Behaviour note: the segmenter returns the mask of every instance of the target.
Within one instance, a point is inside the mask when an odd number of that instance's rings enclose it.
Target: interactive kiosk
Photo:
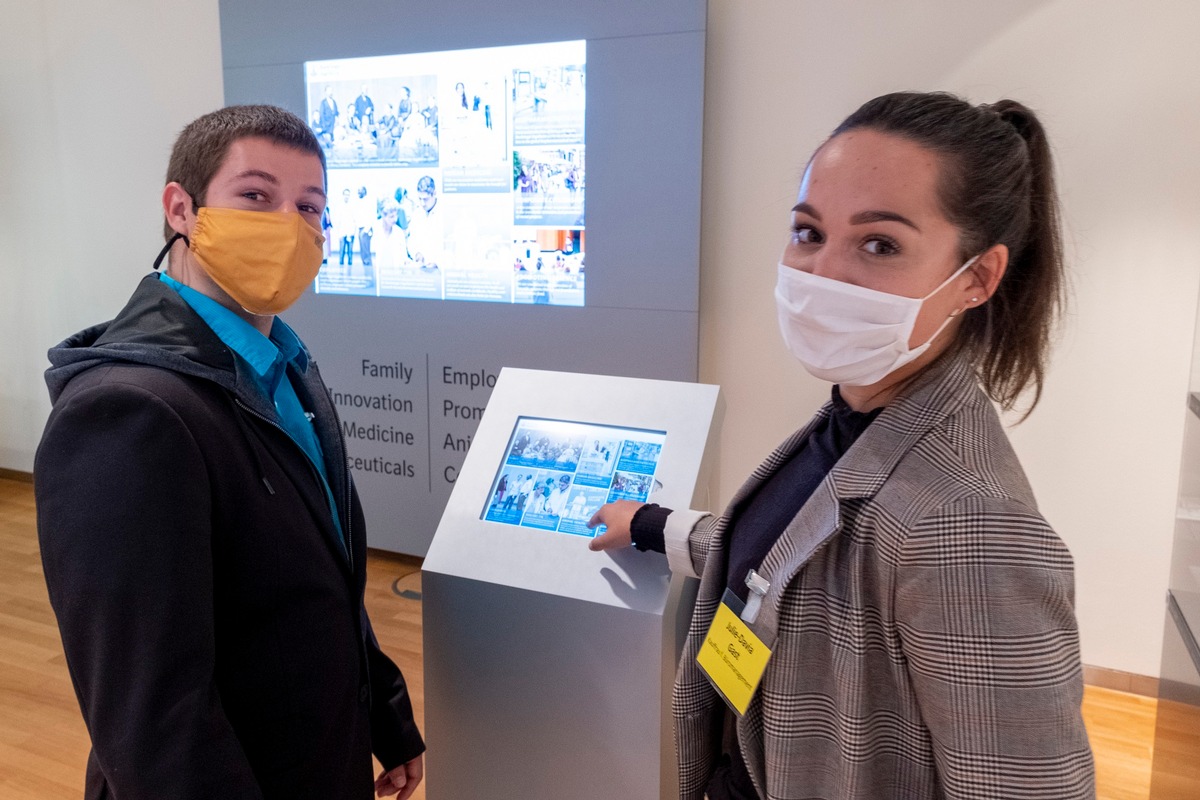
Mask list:
[[[671,574],[664,555],[632,549],[608,553],[591,553],[586,523],[598,506],[614,499],[650,500],[672,508],[709,507],[708,480],[715,455],[722,403],[716,386],[507,368],[501,372],[423,566],[425,708],[428,800],[487,798],[531,800],[589,800],[602,797],[654,800],[678,795],[670,712],[671,686],[695,596],[696,582]]]

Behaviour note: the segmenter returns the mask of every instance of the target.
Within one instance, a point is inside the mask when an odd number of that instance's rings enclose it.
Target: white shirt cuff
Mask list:
[[[664,530],[664,544],[671,572],[699,578],[694,569],[689,542],[690,535],[697,522],[710,515],[706,512],[692,510],[674,510],[667,518]]]

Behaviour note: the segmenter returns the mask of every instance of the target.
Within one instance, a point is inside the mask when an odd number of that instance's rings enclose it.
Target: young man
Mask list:
[[[409,252],[413,260],[425,270],[436,270],[440,266],[443,243],[442,215],[440,211],[435,181],[432,176],[424,175],[417,181],[416,190],[418,205],[409,226],[408,237]]]
[[[144,278],[116,319],[81,332],[51,350],[47,379],[54,405],[35,463],[39,537],[50,596],[93,747],[87,770],[87,798],[330,799],[412,794],[422,777],[423,748],[402,674],[378,646],[363,605],[366,551],[364,523],[333,406],[308,351],[277,316],[310,285],[323,257],[319,226],[326,199],[322,148],[304,122],[278,107],[241,105],[213,112],[188,125],[175,142],[162,199],[170,269]],[[385,770],[372,782],[372,752]]]

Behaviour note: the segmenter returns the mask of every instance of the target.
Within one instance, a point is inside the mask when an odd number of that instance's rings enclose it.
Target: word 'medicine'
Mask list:
[[[366,441],[412,446],[415,442],[415,436],[412,432],[392,427],[382,426],[377,423],[362,425],[352,421],[344,421],[342,424],[344,436],[348,439],[356,439]]]

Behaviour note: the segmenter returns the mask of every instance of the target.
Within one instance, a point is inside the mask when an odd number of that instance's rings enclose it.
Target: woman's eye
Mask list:
[[[885,238],[875,237],[866,241],[863,246],[863,249],[870,254],[883,256],[896,254],[900,250],[895,242]]]
[[[798,225],[793,227],[792,232],[792,237],[793,241],[799,244],[819,244],[822,240],[821,234],[813,227],[806,225]]]
[[[247,191],[243,193],[243,197],[249,200],[255,201],[259,201],[265,198],[262,193],[257,191]]]

